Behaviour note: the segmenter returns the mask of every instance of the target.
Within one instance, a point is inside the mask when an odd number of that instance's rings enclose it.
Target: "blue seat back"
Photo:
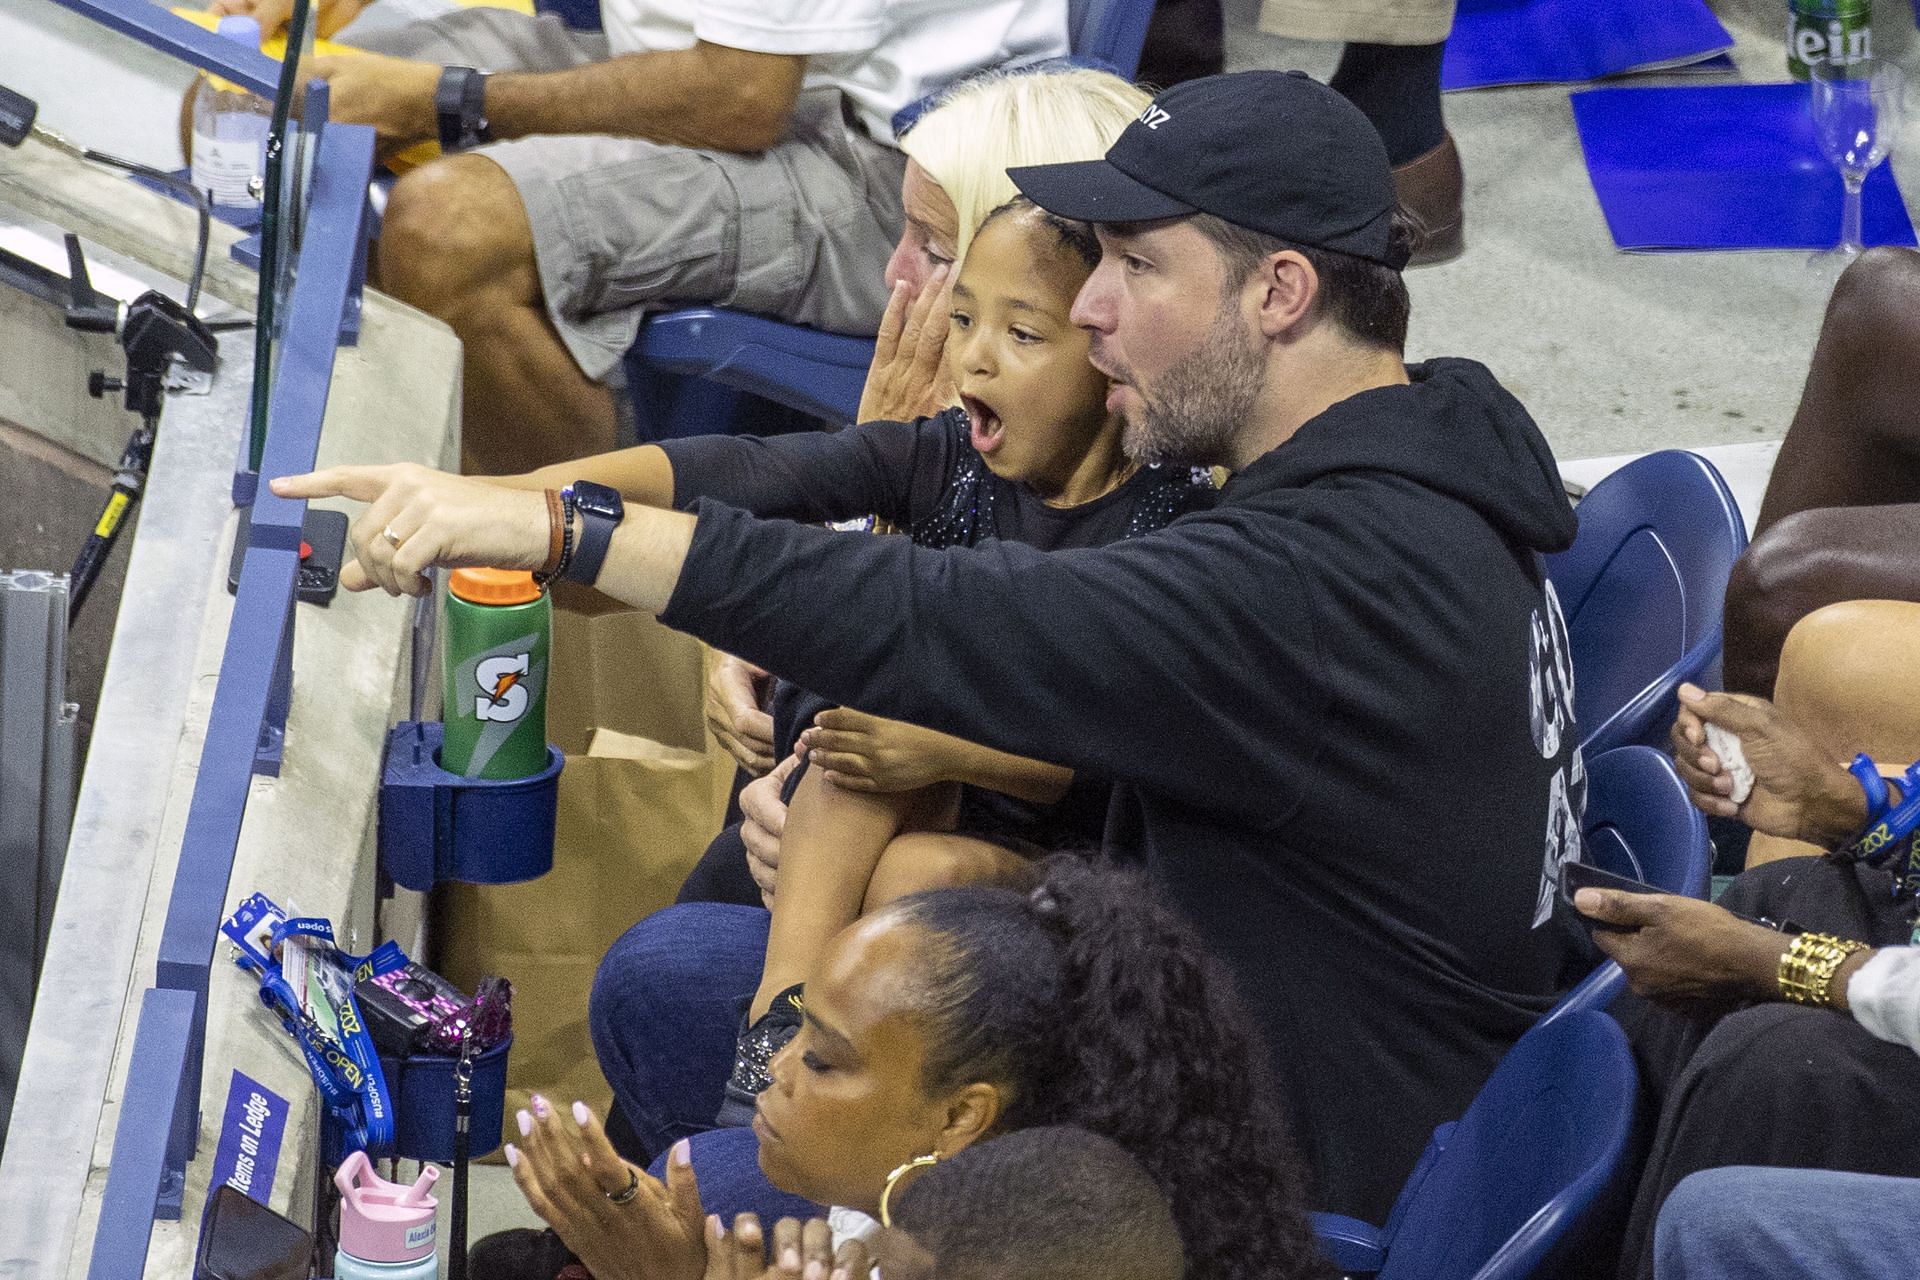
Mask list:
[[[1706,896],[1713,854],[1704,817],[1690,802],[1686,788],[1666,754],[1645,745],[1629,745],[1601,753],[1588,761],[1588,803],[1585,825],[1586,861],[1598,868],[1644,882],[1669,893],[1699,898]]]
[[[1571,549],[1547,558],[1547,570],[1566,618],[1575,678],[1575,712],[1584,747],[1590,754],[1635,741],[1653,745],[1663,741],[1674,712],[1674,690],[1685,680],[1717,686],[1721,643],[1721,614],[1728,575],[1747,542],[1744,521],[1725,482],[1708,460],[1686,451],[1662,451],[1636,460],[1597,483],[1578,506],[1579,530]]]
[[[603,27],[599,0],[533,0],[536,13],[552,13],[558,15],[570,28],[588,31],[598,31]]]
[[[1380,1280],[1524,1280],[1576,1244],[1601,1215],[1618,1207],[1626,1176],[1639,1079],[1623,1031],[1606,1015],[1586,1010],[1530,1030],[1506,1055],[1461,1119],[1449,1128],[1421,1177],[1410,1181],[1394,1211]]]
[[[1126,78],[1132,78],[1136,73],[1154,6],[1153,0],[1069,0],[1068,11],[1069,47],[1076,62],[1105,67]]]
[[[1585,861],[1602,869],[1645,882],[1666,892],[1699,898],[1707,896],[1713,852],[1704,818],[1688,799],[1686,790],[1667,756],[1648,746],[1630,745],[1602,753],[1588,763],[1589,790],[1585,826]],[[1624,971],[1609,959],[1567,992],[1540,1020],[1540,1026],[1585,1009],[1605,1010],[1626,985]]]

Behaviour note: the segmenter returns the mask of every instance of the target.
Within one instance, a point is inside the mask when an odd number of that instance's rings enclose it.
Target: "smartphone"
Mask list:
[[[194,1280],[305,1280],[309,1273],[312,1238],[307,1230],[227,1184],[216,1188],[203,1220]]]
[[[1659,894],[1665,891],[1641,881],[1616,874],[1584,862],[1569,862],[1561,866],[1559,892],[1569,906],[1573,906],[1573,898],[1576,891],[1583,888],[1608,889],[1637,894]],[[1629,927],[1599,920],[1581,914],[1581,920],[1591,928],[1612,931],[1629,931]]]

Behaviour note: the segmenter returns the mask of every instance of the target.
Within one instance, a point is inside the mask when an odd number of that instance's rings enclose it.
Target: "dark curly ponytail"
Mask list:
[[[923,979],[922,1016],[929,1026],[928,1089],[937,1092],[982,1079],[1005,1087],[1010,1096],[1002,1128],[1074,1125],[1112,1139],[1143,1165],[1167,1197],[1188,1253],[1191,1275],[1209,1280],[1303,1280],[1332,1274],[1306,1224],[1302,1174],[1287,1138],[1263,1049],[1223,967],[1142,876],[1057,856],[1045,863],[1043,882],[1030,896],[1006,889],[970,888],[915,894],[889,907],[934,936]]]

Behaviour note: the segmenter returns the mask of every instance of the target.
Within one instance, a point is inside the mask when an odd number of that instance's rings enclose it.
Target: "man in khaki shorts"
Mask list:
[[[1386,141],[1398,197],[1416,224],[1414,264],[1446,260],[1463,250],[1463,176],[1458,152],[1441,115],[1440,78],[1442,55],[1454,16],[1455,0],[1264,0],[1259,21],[1262,30],[1295,39],[1346,42],[1346,48],[1330,85],[1360,107]]]
[[[476,145],[402,176],[386,210],[377,266],[380,287],[450,323],[466,345],[463,469],[484,473],[520,471],[614,447],[621,362],[650,304],[717,303],[842,332],[872,333],[887,300],[882,270],[901,227],[902,154],[893,146],[892,115],[934,89],[981,68],[1046,59],[1067,52],[1065,0],[603,0],[603,33],[572,31],[555,18],[473,7],[423,21],[375,23],[386,5],[333,0],[319,26],[367,52],[314,61],[332,88],[332,118],[376,126],[384,155],[425,139]],[[283,21],[287,0],[223,0],[221,7]]]

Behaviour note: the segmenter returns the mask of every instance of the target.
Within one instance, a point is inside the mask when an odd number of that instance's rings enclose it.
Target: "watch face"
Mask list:
[[[609,487],[590,482],[576,482],[570,487],[576,503],[583,511],[616,519],[624,515],[624,504],[618,492]]]

